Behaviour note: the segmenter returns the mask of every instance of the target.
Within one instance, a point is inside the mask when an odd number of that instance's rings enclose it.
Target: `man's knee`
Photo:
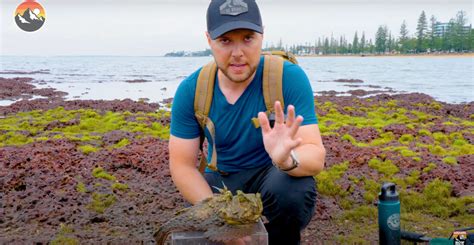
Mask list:
[[[316,185],[313,177],[307,177],[297,178],[289,176],[280,176],[279,180],[272,181],[268,186],[264,188],[266,190],[262,194],[264,201],[264,213],[270,221],[277,219],[280,220],[285,220],[303,229],[309,222],[313,216],[316,200]]]

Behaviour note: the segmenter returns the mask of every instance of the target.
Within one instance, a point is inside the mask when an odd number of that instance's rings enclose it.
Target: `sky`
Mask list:
[[[206,25],[206,10],[210,0],[36,0],[44,7],[46,14],[46,22],[40,30],[31,33],[22,31],[15,25],[14,14],[16,7],[24,0],[0,0],[0,55],[43,55],[47,56],[60,55],[114,55],[137,56],[160,56],[172,51],[194,51],[203,50],[209,46],[205,37]],[[293,0],[257,0],[262,16],[264,27],[264,46],[278,43],[280,38],[285,45],[313,43],[320,37],[329,37],[333,34],[336,39],[343,35],[351,42],[357,30],[359,38],[364,30],[367,39],[373,39],[378,26],[385,24],[394,36],[398,36],[401,24],[405,19],[410,34],[415,34],[418,17],[424,9],[428,20],[433,14],[440,22],[448,22],[460,9],[467,13],[468,23],[472,23],[473,5],[471,0]]]

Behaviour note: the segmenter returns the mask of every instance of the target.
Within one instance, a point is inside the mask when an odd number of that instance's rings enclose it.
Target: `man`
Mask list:
[[[212,0],[207,11],[207,29],[206,36],[218,68],[215,81],[213,97],[209,117],[215,125],[215,139],[218,173],[207,168],[204,177],[196,167],[199,145],[200,127],[194,113],[194,99],[197,79],[200,69],[185,79],[177,90],[172,107],[171,134],[169,142],[170,160],[170,168],[173,181],[186,200],[194,204],[212,195],[213,190],[210,186],[222,187],[223,183],[233,192],[240,190],[249,193],[261,192],[264,208],[263,215],[270,221],[266,225],[270,244],[298,244],[300,240],[300,232],[309,222],[314,212],[316,193],[316,185],[313,177],[323,169],[325,153],[315,115],[313,93],[307,77],[300,67],[288,62],[284,62],[283,85],[284,102],[288,105],[285,119],[284,110],[279,102],[275,102],[275,122],[272,129],[265,113],[266,109],[262,92],[262,81],[263,59],[261,55],[263,32],[261,17],[257,4],[252,0],[229,1],[221,0]],[[262,128],[254,128],[250,119],[257,116]],[[209,141],[209,132],[205,131],[206,135]]]

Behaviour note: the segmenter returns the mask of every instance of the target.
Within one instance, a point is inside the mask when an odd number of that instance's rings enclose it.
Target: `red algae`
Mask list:
[[[186,204],[173,184],[169,170],[168,141],[120,130],[116,130],[100,134],[101,140],[100,147],[97,151],[86,154],[78,149],[80,142],[64,138],[39,141],[19,146],[0,146],[0,243],[47,243],[55,239],[60,229],[66,225],[70,230],[68,236],[82,243],[153,243],[153,234],[156,228],[171,217]],[[457,164],[447,164],[443,162],[444,156],[432,153],[428,148],[418,147],[415,143],[433,145],[436,141],[428,135],[419,135],[418,129],[404,124],[395,123],[380,128],[345,125],[337,129],[331,134],[322,136],[327,151],[326,169],[347,161],[349,166],[340,179],[334,181],[354,204],[373,206],[374,200],[366,200],[363,179],[372,180],[379,184],[386,176],[367,164],[373,159],[392,162],[400,171],[391,177],[406,178],[414,171],[419,171],[418,180],[407,186],[408,190],[421,192],[426,185],[437,178],[452,183],[452,197],[474,196],[474,155],[466,154],[456,157]],[[468,144],[474,144],[474,134],[457,124],[446,124],[449,115],[471,122],[474,112],[474,103],[452,104],[437,101],[427,95],[414,93],[391,95],[384,94],[363,98],[355,96],[315,96],[318,105],[330,101],[337,112],[350,116],[365,117],[368,113],[360,108],[371,108],[396,102],[396,108],[426,113],[435,117],[426,119],[431,125],[425,129],[431,133],[438,132],[447,135],[458,132]],[[134,122],[138,117],[137,112],[154,112],[160,108],[159,104],[126,100],[82,100],[64,101],[60,91],[38,92],[27,78],[13,79],[0,79],[0,91],[11,90],[0,95],[2,99],[25,98],[23,94],[43,93],[46,98],[19,101],[7,106],[0,106],[0,117],[14,115],[19,112],[54,109],[60,106],[66,110],[87,109],[118,112],[128,111],[132,113],[125,120]],[[302,231],[302,244],[313,244],[317,241],[332,241],[336,235],[344,236],[350,234],[343,224],[338,223],[338,217],[345,212],[341,197],[319,195],[314,216],[306,229]],[[44,131],[80,124],[80,118],[67,121],[54,120],[44,126]],[[394,140],[381,147],[371,146],[372,142],[384,133],[393,133]],[[99,167],[116,180],[93,177],[92,172]],[[103,213],[94,208],[94,200],[109,200],[108,205],[101,206]],[[404,146],[410,155],[402,155],[400,151],[383,149],[383,147],[397,147]],[[152,121],[167,126],[171,123],[168,116]],[[414,141],[407,140],[403,145],[397,140],[404,135],[413,135]],[[318,117],[322,118],[329,112],[316,106]],[[124,139],[128,141],[126,147],[113,147]],[[377,236],[366,238],[368,243],[377,241]],[[360,144],[342,138],[347,134]],[[111,188],[118,182],[125,188]],[[425,171],[430,164],[435,167],[429,171]],[[172,103],[171,98],[163,103]],[[417,118],[412,112],[410,117]]]

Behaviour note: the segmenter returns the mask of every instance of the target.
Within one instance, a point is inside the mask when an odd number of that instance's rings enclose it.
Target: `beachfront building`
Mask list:
[[[443,36],[450,31],[450,28],[453,28],[453,24],[451,23],[446,23],[436,22],[436,24],[434,26],[434,35],[437,37],[441,37]],[[472,28],[472,25],[466,25],[468,26],[463,26],[461,29],[461,33],[464,34],[468,34]]]

